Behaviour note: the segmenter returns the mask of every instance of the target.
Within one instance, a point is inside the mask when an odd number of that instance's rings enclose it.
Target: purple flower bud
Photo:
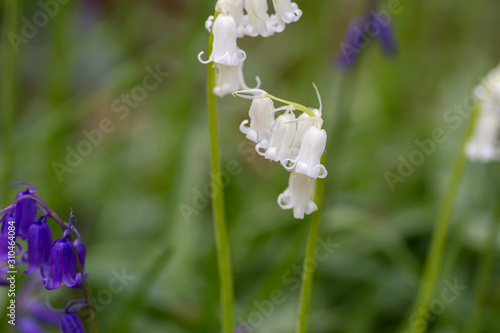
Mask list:
[[[60,328],[62,333],[84,333],[84,329],[81,321],[77,315],[73,312],[66,312],[61,318],[60,324]]]
[[[15,214],[16,218],[19,223],[19,229],[18,234],[22,239],[26,239],[28,230],[31,225],[36,221],[37,215],[37,211],[38,207],[37,203],[34,199],[26,198],[19,201],[16,205],[15,210]],[[32,187],[21,192],[17,195],[16,200],[25,195],[34,194],[35,191]]]
[[[52,243],[52,232],[47,222],[47,216],[42,215],[37,222],[31,225],[28,231],[27,236],[28,249],[27,252],[28,257],[27,258],[22,257],[23,264],[29,264],[29,269],[24,273],[29,274],[34,273],[40,266],[47,270],[49,269],[50,258]]]
[[[377,32],[378,29],[378,35],[379,41],[385,54],[389,55],[397,53],[397,48],[394,33],[393,27],[391,23],[390,19],[384,18],[384,16],[377,12],[372,9],[368,17],[368,22],[374,27]]]
[[[361,48],[365,47],[371,42],[371,38],[365,35],[364,30],[367,23],[367,19],[356,17],[351,22],[345,34],[342,42],[340,46],[341,50],[340,54],[337,57],[336,62],[340,69],[345,70],[351,68],[353,64],[358,55],[361,51]]]
[[[10,248],[13,242],[15,248],[15,243],[18,230],[18,224],[15,218],[13,213],[13,209],[8,209],[4,214],[1,220],[0,235],[0,262],[5,262],[8,258],[9,246]]]
[[[49,290],[57,289],[62,284],[63,284],[69,287],[77,287],[83,280],[81,273],[76,273],[76,257],[74,253],[72,241],[64,237],[61,239],[57,239],[52,246],[50,262],[50,278],[45,276],[44,275],[44,270],[42,269],[43,282],[46,289]]]
[[[76,247],[77,251],[78,259],[82,268],[83,270],[84,268],[85,261],[86,255],[86,246],[82,243],[81,242],[77,243],[76,240],[74,246]]]

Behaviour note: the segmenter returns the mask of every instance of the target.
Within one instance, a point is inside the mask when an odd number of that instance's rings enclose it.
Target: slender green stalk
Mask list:
[[[479,105],[476,105],[468,124],[468,127],[463,137],[453,168],[451,179],[446,192],[445,198],[441,207],[439,215],[433,231],[430,249],[428,253],[420,282],[418,295],[414,306],[415,316],[412,321],[416,323],[426,322],[429,317],[429,304],[433,295],[435,287],[442,261],[444,247],[451,215],[466,160],[465,153],[465,147],[472,132],[473,132],[477,119],[479,111]],[[409,332],[414,333],[424,333],[429,325],[425,325],[412,325]]]
[[[233,333],[233,286],[228,236],[226,226],[224,199],[221,176],[221,168],[218,131],[217,118],[217,105],[216,97],[213,92],[216,85],[216,73],[214,63],[210,62],[207,66],[207,92],[210,145],[211,167],[212,208],[214,223],[217,254],[220,284],[220,292],[222,316],[222,325],[223,333]],[[211,32],[209,37],[208,54],[212,54],[213,33]]]
[[[17,94],[17,84],[18,78],[17,74],[18,68],[18,53],[23,44],[15,42],[18,40],[13,36],[19,37],[19,13],[22,2],[21,0],[6,0],[4,3],[4,16],[3,20],[4,24],[2,33],[3,39],[1,44],[2,46],[3,70],[1,88],[1,98],[0,98],[2,117],[1,121],[2,143],[2,167],[1,184],[5,184],[9,182],[10,173],[12,168],[13,150],[12,136],[14,125],[16,103],[15,98]],[[2,200],[6,192],[2,190],[0,197]]]
[[[487,289],[490,278],[491,269],[495,251],[495,247],[500,228],[500,205],[499,203],[494,217],[492,221],[488,235],[488,240],[485,248],[482,254],[482,257],[477,271],[477,275],[475,283],[474,298],[472,305],[472,314],[466,332],[471,333],[477,333],[481,331],[482,325],[482,315],[486,297]]]
[[[305,333],[307,330],[307,323],[310,301],[313,278],[315,267],[315,253],[319,229],[324,194],[325,182],[325,178],[319,179],[316,180],[315,197],[315,202],[319,209],[312,214],[310,222],[310,227],[303,267],[302,282],[301,291],[298,309],[298,316],[296,326],[296,333]],[[325,164],[325,155],[324,153],[321,159],[321,163]]]

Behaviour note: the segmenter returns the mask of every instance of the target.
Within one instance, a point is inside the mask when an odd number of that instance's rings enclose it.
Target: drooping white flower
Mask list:
[[[469,159],[483,162],[487,162],[496,160],[500,160],[500,144],[499,140],[500,130],[500,66],[490,72],[481,85],[475,88],[474,93],[478,99],[480,111],[473,134],[466,147],[465,152]]]
[[[320,162],[321,156],[325,150],[327,137],[326,131],[313,125],[308,127],[302,139],[302,143],[298,155],[295,159],[285,159],[282,164],[289,171],[295,169],[295,173],[300,173],[312,178],[323,178],[327,176],[327,170]]]
[[[273,35],[275,32],[277,22],[269,17],[268,12],[268,6],[267,1],[257,0],[246,0],[245,5],[245,9],[247,13],[244,32],[247,35],[254,37],[260,35],[263,37],[267,37]]]
[[[220,64],[216,64],[217,80],[217,86],[214,88],[213,93],[221,98],[227,94],[232,93],[241,89],[249,89],[246,84],[244,80],[243,71],[243,62],[241,62],[236,66],[228,66]],[[257,89],[260,85],[260,81],[259,77],[256,77],[257,83]]]
[[[500,131],[500,122],[499,115],[493,112],[482,109],[480,114],[472,137],[470,139],[466,147],[466,154],[469,159],[483,162],[487,162],[500,159],[499,135]]]
[[[272,132],[269,147],[267,148],[259,144],[256,145],[256,151],[267,159],[275,161],[283,161],[288,158],[293,158],[298,152],[291,147],[296,131],[296,125],[293,121],[295,120],[295,115],[291,112],[286,111],[283,115],[278,116],[272,129]],[[261,148],[265,148],[264,152]]]
[[[245,126],[249,121],[245,120],[241,123],[240,128],[242,133],[246,134],[246,138],[256,143],[260,143],[260,146],[265,148],[269,147],[269,143],[271,136],[273,126],[275,122],[273,110],[274,110],[274,102],[269,98],[253,99],[249,112],[250,124],[250,128]]]
[[[214,36],[212,53],[208,60],[204,61],[201,59],[202,51],[198,57],[201,63],[206,63],[213,62],[217,64],[222,64],[228,66],[236,66],[241,62],[245,60],[246,56],[245,52],[237,47],[237,40],[238,36],[237,27],[235,20],[232,16],[221,13],[217,17],[214,22],[212,27]]]
[[[289,23],[295,22],[302,16],[302,11],[298,7],[296,3],[291,2],[291,0],[273,0],[273,3],[276,14],[277,23],[276,32],[282,32],[284,29],[286,24]]]
[[[314,125],[316,123],[317,119],[311,117],[307,114],[306,113],[302,113],[297,119],[297,129],[295,137],[292,146],[294,148],[300,149],[304,135],[310,126]]]
[[[303,219],[305,214],[310,214],[318,209],[317,205],[313,202],[316,180],[299,173],[292,172],[290,175],[288,188],[278,197],[278,204],[283,209],[293,209],[294,218],[299,219]]]

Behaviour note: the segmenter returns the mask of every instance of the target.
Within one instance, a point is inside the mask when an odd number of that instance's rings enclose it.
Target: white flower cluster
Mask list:
[[[480,104],[480,111],[474,132],[466,147],[466,154],[469,159],[483,162],[496,161],[500,160],[500,144],[499,140],[500,128],[500,65],[488,74],[484,83],[474,89],[474,93]]]
[[[289,186],[278,198],[278,203],[282,209],[293,209],[294,218],[303,219],[305,214],[310,214],[318,209],[314,201],[316,178],[323,178],[327,176],[327,171],[320,161],[325,149],[327,137],[326,131],[322,127],[323,121],[321,117],[321,100],[319,109],[307,108],[299,104],[289,102],[275,97],[260,89],[238,91],[234,95],[253,100],[249,112],[250,121],[245,120],[240,124],[240,129],[248,139],[256,143],[256,152],[265,158],[274,161],[279,161],[286,170],[291,172],[289,180]],[[273,99],[288,104],[275,109]],[[303,112],[297,119],[294,113],[295,109]],[[285,112],[275,118],[275,112],[283,111]]]
[[[204,25],[209,31],[213,30],[213,49],[207,61],[201,59],[202,51],[198,56],[201,63],[214,62],[217,70],[217,85],[213,92],[220,97],[241,89],[248,89],[243,78],[242,66],[246,56],[245,52],[237,47],[237,39],[246,35],[267,37],[284,30],[286,24],[297,21],[302,14],[296,3],[292,3],[291,0],[273,0],[275,14],[269,15],[267,0],[218,0],[215,11],[219,13],[215,19],[211,15]],[[261,85],[257,76],[257,87]]]

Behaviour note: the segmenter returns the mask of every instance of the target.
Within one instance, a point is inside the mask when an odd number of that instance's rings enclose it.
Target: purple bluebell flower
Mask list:
[[[4,214],[1,220],[0,235],[0,262],[5,264],[8,258],[8,254],[12,245],[16,245],[15,243],[17,235],[18,228],[18,224],[16,219],[14,215],[14,209],[10,208],[5,210]]]
[[[43,282],[46,289],[51,290],[59,288],[63,284],[69,287],[77,287],[84,280],[81,273],[77,273],[76,268],[76,257],[74,251],[72,242],[68,239],[66,230],[61,239],[57,239],[54,243],[51,250],[50,267],[50,277],[46,277],[44,274],[44,270],[42,269]]]
[[[340,46],[341,50],[336,59],[336,63],[341,70],[346,70],[352,67],[356,59],[363,49],[369,46],[373,39],[378,39],[383,51],[387,55],[396,54],[397,50],[393,27],[391,23],[391,17],[381,11],[377,11],[373,4],[369,11],[361,17],[355,17],[351,22],[344,36],[343,41]]]
[[[21,239],[26,239],[29,228],[36,220],[37,216],[38,205],[35,199],[29,198],[26,198],[19,200],[15,206],[15,215],[18,222],[19,229],[18,234]],[[16,198],[16,201],[23,196],[37,193],[33,187],[31,187],[23,191],[19,192]]]
[[[27,250],[27,260],[23,255],[22,260],[23,264],[28,264],[30,268],[24,273],[31,274],[41,267],[45,270],[49,269],[50,258],[52,243],[52,232],[47,222],[47,215],[41,215],[37,222],[31,225],[28,231],[27,236],[28,249]]]

